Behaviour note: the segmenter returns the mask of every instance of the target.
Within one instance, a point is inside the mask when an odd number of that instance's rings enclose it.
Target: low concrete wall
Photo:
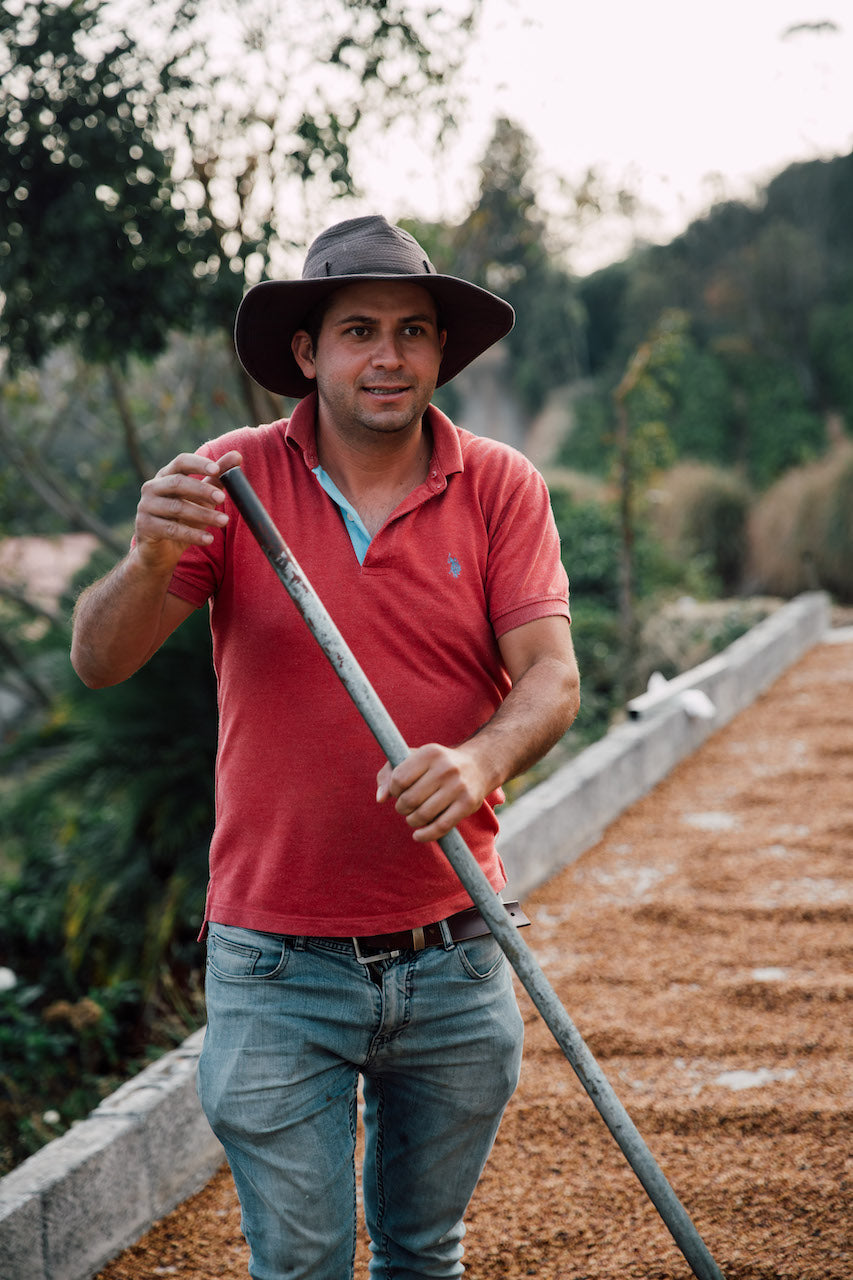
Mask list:
[[[607,825],[666,776],[674,766],[762,693],[781,673],[826,634],[830,618],[829,601],[823,593],[807,593],[780,608],[715,657],[668,683],[662,694],[644,695],[628,705],[629,719],[514,803],[502,818],[498,847],[508,874],[512,896],[522,898],[598,841]],[[714,713],[706,719],[696,714],[685,694],[699,690],[710,700]]]
[[[91,1114],[0,1181],[0,1280],[88,1280],[111,1258],[138,1239],[158,1220],[204,1184],[225,1159],[201,1112],[194,1087],[203,1030],[117,1090]],[[597,841],[609,823],[663,778],[682,759],[762,692],[782,671],[823,638],[829,625],[829,603],[822,594],[809,594],[787,604],[711,661],[670,683],[660,696],[637,698],[628,710],[633,717],[513,804],[504,817],[499,845],[515,896],[522,897]],[[703,719],[689,713],[682,698],[688,690],[702,690],[714,705],[713,718]]]
[[[201,1111],[195,1089],[196,1068],[204,1032],[200,1031],[114,1092],[85,1119],[45,1147],[0,1181],[0,1280],[86,1280],[124,1248],[138,1240],[152,1224],[205,1184],[225,1158]]]

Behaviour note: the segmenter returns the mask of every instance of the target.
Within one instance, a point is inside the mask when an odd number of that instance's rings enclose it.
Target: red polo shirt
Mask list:
[[[384,761],[379,747],[246,526],[228,502],[232,518],[210,547],[189,549],[178,564],[170,590],[197,607],[210,600],[214,663],[218,679],[220,728],[216,778],[217,812],[211,851],[206,920],[281,933],[332,936],[386,932],[439,920],[471,903],[437,843],[418,845],[391,801],[375,803],[375,778]],[[544,481],[521,453],[461,430],[433,407],[428,410],[434,445],[428,477],[388,518],[359,564],[338,507],[311,472],[318,463],[314,427],[316,404],[313,395],[300,403],[289,421],[235,431],[200,449],[214,459],[235,448],[243,454],[243,469],[409,745],[462,743],[490,718],[511,686],[495,638],[533,619],[568,614],[568,586]],[[499,791],[458,828],[496,890],[506,881],[494,842]]]

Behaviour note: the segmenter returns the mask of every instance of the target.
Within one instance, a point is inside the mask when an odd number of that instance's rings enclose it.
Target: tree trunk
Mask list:
[[[117,367],[112,363],[107,363],[105,367],[108,382],[121,421],[127,454],[140,485],[150,478],[151,472],[143,457],[139,441],[138,431],[123,379]]]

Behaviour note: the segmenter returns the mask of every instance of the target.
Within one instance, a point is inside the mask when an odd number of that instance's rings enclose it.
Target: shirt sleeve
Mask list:
[[[568,578],[561,558],[559,537],[551,508],[547,487],[540,473],[527,464],[524,475],[505,479],[499,487],[491,519],[487,587],[491,621],[496,637],[526,623],[547,616],[563,616],[570,620]]]

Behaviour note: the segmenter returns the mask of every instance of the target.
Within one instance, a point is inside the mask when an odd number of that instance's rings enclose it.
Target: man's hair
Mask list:
[[[320,333],[325,316],[334,294],[329,294],[314,305],[306,315],[300,327],[307,332],[311,341],[312,351],[316,352]]]

